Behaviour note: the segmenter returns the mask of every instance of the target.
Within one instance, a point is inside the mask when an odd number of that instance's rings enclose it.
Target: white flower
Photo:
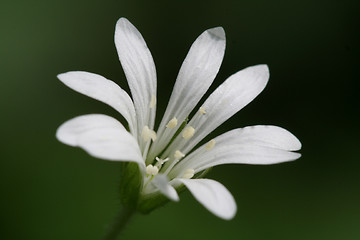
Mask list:
[[[246,68],[232,75],[212,93],[187,123],[187,119],[213,81],[220,67],[225,52],[225,34],[223,28],[218,27],[207,30],[200,35],[192,45],[179,73],[165,113],[156,133],[154,129],[157,95],[157,83],[155,67],[151,54],[141,34],[127,19],[121,17],[116,24],[115,43],[122,66],[126,75],[131,92],[132,98],[114,82],[96,74],[77,71],[61,74],[57,77],[66,85],[74,90],[110,105],[124,117],[128,124],[128,131],[117,119],[101,114],[91,114],[77,117],[66,122],[58,128],[57,137],[62,143],[83,148],[92,156],[107,160],[133,162],[138,163],[143,179],[140,194],[142,198],[160,193],[177,202],[179,198],[176,190],[185,185],[197,200],[216,216],[226,219],[232,219],[236,212],[236,204],[231,194],[223,185],[213,180],[199,178],[207,169],[216,165],[234,163],[257,164],[272,164],[294,160],[300,157],[300,153],[292,152],[301,149],[301,144],[297,138],[285,129],[274,126],[254,126],[236,129],[225,133],[196,148],[200,141],[225,121],[249,103],[264,89],[269,77],[269,71],[267,65],[259,65]]]

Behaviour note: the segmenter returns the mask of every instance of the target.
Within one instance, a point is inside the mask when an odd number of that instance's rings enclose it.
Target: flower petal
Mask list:
[[[217,137],[213,140],[214,145],[212,149],[206,148],[206,144],[200,147],[192,153],[176,166],[171,174],[172,177],[180,176],[185,169],[191,168],[198,172],[213,166],[232,163],[253,164],[272,164],[295,160],[301,156],[299,153],[291,152],[290,151],[298,150],[302,147],[300,141],[292,134],[288,131],[282,128],[274,126],[260,126],[253,126],[240,129],[235,129],[225,133]]]
[[[222,27],[217,27],[205,31],[200,35],[192,45],[184,61],[180,70],[165,113],[157,133],[159,138],[152,148],[151,156],[154,157],[165,147],[181,124],[190,113],[211,85],[219,70],[224,55],[225,47],[225,33]],[[175,117],[179,124],[175,127],[170,129],[165,127],[168,123],[168,122]]]
[[[206,169],[217,165],[233,163],[242,164],[253,164],[264,165],[273,164],[296,160],[302,155],[296,152],[292,152],[276,149],[252,145],[243,145],[239,145],[225,146],[216,150],[214,150],[212,154],[205,154],[200,157],[196,162],[197,163],[193,162],[194,166],[191,165],[195,172],[199,172]]]
[[[136,127],[134,106],[131,99],[129,95],[115,83],[99,75],[87,72],[78,71],[66,72],[68,73],[59,74],[57,77],[66,85],[72,89],[85,95],[105,103],[112,107],[120,113],[127,121],[129,125],[131,132],[135,133],[134,132],[134,127]]]
[[[120,61],[124,70],[132,95],[134,102],[138,124],[138,139],[140,143],[141,136],[140,135],[144,126],[149,126],[150,129],[153,129],[156,109],[155,107],[156,99],[156,74],[155,65],[151,54],[141,34],[126,18],[121,18],[116,22],[115,39],[115,43]]]
[[[253,100],[265,87],[269,77],[269,71],[267,65],[256,65],[242,70],[231,76],[212,93],[203,105],[203,107],[207,113],[204,114],[197,113],[191,120],[188,125],[195,129],[195,135],[189,140],[185,140],[179,135],[165,153],[165,155],[172,155],[170,151],[174,151],[179,148],[185,155],[207,135],[229,118]]]
[[[215,215],[221,218],[228,220],[232,219],[234,217],[237,210],[237,207],[234,199],[230,192],[220,183],[216,181],[208,179],[175,179],[178,181],[182,182],[189,190],[196,199],[206,208]]]
[[[173,201],[179,201],[179,197],[176,191],[173,186],[170,185],[168,180],[166,176],[162,174],[157,174],[151,182],[160,192],[168,198]]]
[[[242,128],[234,129],[225,133],[221,135],[216,138],[216,144],[219,145],[246,144],[267,147],[284,150],[291,151],[296,151],[301,149],[301,143],[292,133],[285,129],[277,126],[267,125],[256,125]]]
[[[58,129],[56,135],[59,141],[72,146],[77,146],[82,148],[91,155],[98,158],[115,161],[131,161],[139,163],[140,166],[144,166],[140,151],[136,141],[132,135],[115,119],[106,115],[96,114],[90,114],[76,117],[62,124]]]

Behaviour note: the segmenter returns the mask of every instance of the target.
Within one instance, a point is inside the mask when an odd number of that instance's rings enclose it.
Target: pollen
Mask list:
[[[178,123],[178,121],[176,117],[175,117],[171,119],[166,126],[166,128],[170,128],[171,129],[176,127]]]
[[[191,179],[194,175],[195,172],[194,169],[186,169],[184,173],[182,178],[189,179]]]
[[[195,129],[193,127],[189,126],[188,126],[183,130],[182,137],[187,140],[188,139],[189,139],[194,135],[195,131]]]
[[[199,109],[199,113],[202,115],[206,114],[206,111],[204,107],[200,107]]]
[[[205,145],[205,149],[208,150],[210,150],[215,146],[216,142],[213,138],[212,140],[211,140]]]
[[[181,152],[182,151],[176,150],[174,155],[175,159],[180,159],[184,157],[186,155]]]
[[[149,105],[150,109],[154,107],[156,104],[156,96],[154,95],[152,95],[151,100]]]
[[[155,141],[157,137],[156,132],[150,129],[149,128],[148,126],[144,126],[143,130],[142,131],[142,137],[145,142],[149,141],[151,139],[153,141]]]
[[[158,167],[154,166],[150,164],[150,166],[149,164],[146,168],[146,173],[149,175],[153,175],[153,176],[157,175],[159,171]]]

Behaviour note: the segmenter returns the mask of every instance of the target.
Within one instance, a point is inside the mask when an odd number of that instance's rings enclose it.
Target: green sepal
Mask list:
[[[144,214],[147,214],[156,209],[163,206],[172,200],[169,199],[164,195],[159,192],[155,192],[155,193],[148,194],[140,198],[138,204],[138,208],[137,206],[138,211]],[[177,193],[179,194],[185,190],[186,190],[185,186],[182,184],[176,188]]]
[[[142,213],[144,214],[148,214],[149,213],[157,208],[161,207],[170,201],[166,196],[158,192],[156,193],[152,193],[141,197],[138,202],[137,210]]]
[[[136,209],[138,202],[140,193],[143,183],[143,178],[141,172],[137,163],[131,162],[123,162],[121,168],[120,191],[120,199],[122,204],[128,208],[132,209]]]

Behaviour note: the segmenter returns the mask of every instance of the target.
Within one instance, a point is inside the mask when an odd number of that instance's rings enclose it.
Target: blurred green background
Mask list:
[[[227,47],[222,67],[211,89],[211,91],[230,75],[247,66],[263,63],[269,64],[271,76],[267,88],[250,104],[228,121],[212,136],[233,128],[259,124],[269,124],[281,126],[293,132],[303,143],[302,158],[295,162],[270,166],[230,165],[216,167],[208,176],[221,182],[233,193],[238,205],[238,213],[231,222],[218,219],[196,202],[188,192],[182,194],[180,203],[170,203],[147,216],[135,215],[121,239],[186,239],[303,240],[334,239],[351,240],[360,239],[359,119],[358,74],[360,52],[359,43],[359,1],[322,0],[280,1],[255,0],[189,1],[144,1],[136,0],[100,1],[0,0],[0,11],[1,150],[0,173],[0,239],[50,239],[55,240],[72,239],[83,240],[100,239],[119,209],[118,183],[119,179],[119,164],[92,158],[79,149],[63,145],[55,139],[55,131],[60,124],[75,116],[90,113],[103,113],[119,117],[110,107],[77,93],[66,87],[56,78],[57,74],[72,70],[82,70],[97,73],[115,81],[124,88],[128,89],[113,42],[115,24],[118,18],[127,17],[142,33],[154,57],[158,75],[159,116],[163,113],[180,66],[191,44],[201,32],[211,27],[223,26],[227,35]]]

